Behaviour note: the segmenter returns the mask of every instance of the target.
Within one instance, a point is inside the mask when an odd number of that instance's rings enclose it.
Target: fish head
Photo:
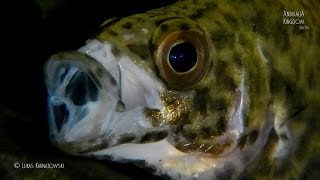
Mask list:
[[[58,148],[70,154],[92,156],[102,159],[111,159],[117,161],[143,161],[148,166],[154,167],[161,174],[168,174],[173,177],[212,177],[227,171],[226,168],[232,169],[230,173],[240,173],[262,148],[266,141],[271,128],[271,116],[268,105],[270,94],[266,76],[268,72],[261,52],[251,40],[255,41],[254,35],[243,35],[242,39],[233,34],[229,35],[232,40],[226,42],[219,37],[219,28],[205,23],[206,21],[193,19],[181,12],[179,13],[165,8],[116,20],[108,21],[101,26],[101,31],[99,35],[87,41],[87,44],[76,51],[64,52],[53,55],[46,64],[45,73],[48,96],[50,139]]]

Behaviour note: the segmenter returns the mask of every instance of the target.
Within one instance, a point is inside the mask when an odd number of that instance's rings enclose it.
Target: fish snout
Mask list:
[[[49,126],[51,139],[59,144],[67,144],[76,142],[80,142],[88,137],[99,136],[99,127],[101,127],[106,117],[108,117],[114,110],[117,105],[118,101],[117,83],[109,73],[105,70],[101,64],[91,57],[81,52],[64,52],[51,56],[45,66],[45,77],[48,94],[48,104]]]

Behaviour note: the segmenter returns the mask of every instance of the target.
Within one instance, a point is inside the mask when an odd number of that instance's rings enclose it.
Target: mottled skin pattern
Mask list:
[[[171,6],[135,15],[119,20],[111,21],[104,24],[102,33],[98,36],[100,40],[106,40],[116,46],[113,52],[125,53],[134,59],[136,64],[159,76],[159,69],[156,64],[156,51],[162,39],[172,31],[187,31],[196,27],[193,22],[199,26],[204,33],[210,45],[210,66],[209,71],[200,82],[190,85],[186,88],[182,87],[175,88],[168,84],[171,91],[162,95],[163,100],[172,111],[166,111],[170,116],[149,110],[145,110],[155,126],[170,124],[177,137],[184,137],[182,142],[178,140],[173,140],[177,148],[185,152],[199,150],[217,155],[229,145],[221,146],[215,145],[215,137],[222,134],[225,130],[227,108],[233,106],[236,88],[240,86],[243,71],[249,98],[248,107],[245,117],[245,134],[239,142],[239,147],[248,141],[255,141],[266,112],[271,111],[274,121],[274,127],[259,159],[244,173],[244,177],[265,178],[304,178],[309,177],[316,178],[315,174],[320,155],[319,116],[320,104],[320,58],[320,20],[318,15],[320,4],[316,1],[301,1],[297,2],[281,1],[179,1]],[[282,21],[284,11],[305,11],[304,22],[311,27],[307,30],[299,30],[297,25],[284,25]],[[275,147],[281,143],[289,147],[287,152],[282,156],[275,155]],[[165,21],[176,17],[184,19],[161,24]],[[195,92],[194,98],[187,97],[188,92]],[[129,38],[133,33],[135,38]]]
[[[241,147],[255,142],[265,118],[269,112],[274,125],[269,137],[268,141],[258,159],[243,173],[242,177],[267,178],[316,178],[320,155],[319,115],[320,105],[320,34],[320,20],[319,16],[320,4],[317,0],[292,2],[287,0],[277,1],[207,1],[187,0],[178,2],[170,6],[131,16],[121,19],[115,19],[107,21],[101,26],[102,30],[97,39],[113,44],[113,54],[125,54],[133,59],[134,63],[160,78],[167,84],[169,91],[160,95],[166,108],[162,113],[152,109],[146,109],[146,114],[150,119],[155,127],[169,125],[174,135],[171,142],[178,149],[184,152],[201,151],[216,157],[233,144],[227,140],[222,144],[218,142],[217,137],[224,134],[227,122],[236,101],[243,78],[248,100],[244,116],[244,132],[237,145]],[[201,70],[204,74],[197,72],[183,78],[169,82],[173,77],[164,77],[161,68],[157,63],[158,55],[162,41],[171,33],[176,32],[195,31],[195,36],[203,36],[209,49],[205,50],[207,66]],[[283,11],[304,11],[305,24],[310,27],[306,30],[299,30],[298,25],[283,25]],[[163,138],[163,133],[143,137],[143,142],[155,141]],[[192,77],[200,76],[200,80],[188,81]],[[280,148],[281,152],[276,151]]]

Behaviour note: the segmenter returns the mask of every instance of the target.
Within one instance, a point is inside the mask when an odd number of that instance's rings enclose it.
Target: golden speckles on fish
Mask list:
[[[89,40],[85,46],[76,51],[60,53],[51,57],[45,68],[48,97],[50,137],[54,145],[68,153],[107,159],[122,162],[145,162],[145,166],[154,168],[157,175],[165,175],[174,179],[232,179],[244,177],[258,178],[300,179],[314,179],[319,177],[318,167],[320,154],[320,121],[319,117],[320,103],[320,40],[320,16],[315,16],[316,12],[320,12],[319,4],[316,0],[298,1],[281,0],[263,1],[254,0],[249,2],[237,1],[199,0],[181,0],[169,6],[120,19],[113,19],[105,22],[99,35]],[[308,23],[309,29],[293,25],[283,24],[283,12],[295,9],[304,12],[303,22]]]

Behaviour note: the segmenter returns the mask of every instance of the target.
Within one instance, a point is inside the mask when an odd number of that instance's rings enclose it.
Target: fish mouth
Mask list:
[[[154,79],[146,77],[148,73],[133,65],[130,59],[123,57],[116,57],[112,54],[110,45],[93,40],[86,46],[76,51],[59,53],[50,57],[45,66],[45,78],[48,94],[48,118],[49,122],[50,138],[54,145],[63,151],[73,154],[77,154],[94,151],[114,146],[123,142],[124,139],[137,140],[149,133],[152,126],[144,113],[144,108],[160,109],[161,103],[159,96],[162,86],[159,82],[154,81]],[[135,93],[137,96],[130,96]],[[137,80],[132,79],[138,77]]]
[[[106,117],[111,116],[113,111],[121,109],[121,104],[119,104],[118,86],[114,78],[106,71],[102,68],[100,64],[90,57],[80,52],[64,52],[52,56],[45,66],[45,76],[48,93],[48,109],[50,133],[51,140],[61,147],[66,147],[75,144],[80,144],[84,142],[88,142],[95,137],[103,136],[100,131],[99,133],[98,127]]]

